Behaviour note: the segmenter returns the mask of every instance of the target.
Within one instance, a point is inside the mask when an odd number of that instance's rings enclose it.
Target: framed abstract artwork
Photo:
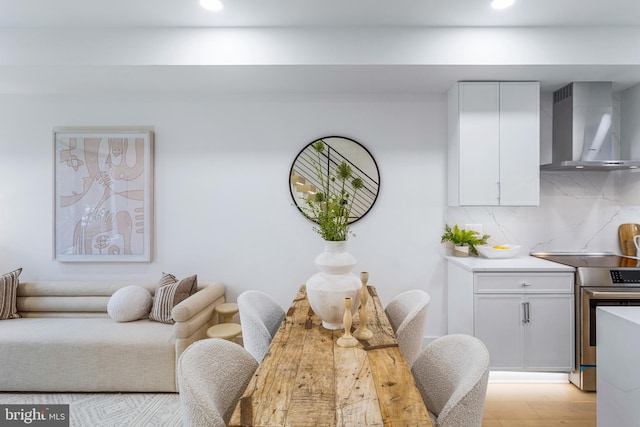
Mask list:
[[[153,131],[148,129],[112,128],[100,129],[78,128],[57,128],[53,130],[54,148],[54,259],[66,262],[148,262],[152,259],[153,181]]]

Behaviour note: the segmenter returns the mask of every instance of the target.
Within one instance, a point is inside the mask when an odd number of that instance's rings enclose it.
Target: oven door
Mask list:
[[[601,306],[640,306],[640,288],[582,288],[581,294],[581,353],[580,365],[596,366],[596,345],[597,341],[596,332],[596,307]]]

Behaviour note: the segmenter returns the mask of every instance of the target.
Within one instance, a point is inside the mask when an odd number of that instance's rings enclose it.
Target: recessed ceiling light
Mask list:
[[[515,0],[493,0],[491,4],[492,8],[497,9],[503,9],[507,8],[511,6],[515,3]]]
[[[210,11],[216,12],[222,10],[224,7],[223,3],[219,0],[200,0],[200,5],[204,8]]]

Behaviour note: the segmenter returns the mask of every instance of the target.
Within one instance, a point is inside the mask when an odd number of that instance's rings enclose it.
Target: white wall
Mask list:
[[[245,289],[258,289],[270,293],[286,308],[300,285],[316,271],[313,261],[323,245],[310,224],[293,205],[287,182],[291,164],[301,148],[316,138],[329,135],[342,135],[355,139],[369,149],[380,167],[381,188],[377,203],[367,216],[352,227],[357,237],[350,239],[350,250],[358,260],[356,271],[367,270],[384,303],[402,290],[421,287],[432,295],[426,335],[434,336],[446,333],[442,247],[438,241],[444,221],[445,155],[445,95],[419,100],[306,95],[270,97],[190,95],[177,97],[121,95],[99,96],[0,95],[0,273],[23,266],[22,280],[120,279],[125,280],[158,279],[163,271],[183,276],[197,272],[200,281],[224,280],[230,301]],[[123,126],[142,125],[155,127],[155,251],[152,263],[63,263],[52,260],[52,127],[57,126],[93,126]]]
[[[367,270],[384,303],[403,290],[421,287],[432,295],[425,334],[430,337],[446,334],[446,302],[444,292],[444,246],[439,243],[444,223],[481,223],[494,242],[521,243],[523,252],[551,250],[618,251],[617,226],[623,222],[640,222],[640,172],[546,172],[541,175],[541,203],[539,207],[445,208],[446,102],[444,94],[421,100],[411,99],[302,94],[294,96],[197,96],[126,95],[98,96],[0,95],[0,273],[23,266],[22,280],[127,279],[158,279],[163,271],[181,276],[196,273],[201,281],[220,280],[226,282],[230,301],[245,289],[260,289],[273,295],[286,308],[299,285],[316,272],[312,259],[321,251],[321,240],[293,205],[288,186],[288,173],[295,156],[304,145],[323,135],[343,135],[357,140],[369,149],[380,167],[381,188],[377,203],[368,215],[352,227],[357,237],[350,239],[350,249],[359,261],[355,271]],[[140,126],[155,126],[155,249],[152,263],[63,263],[52,260],[52,127],[57,126]],[[549,116],[543,110],[543,140],[548,137]]]

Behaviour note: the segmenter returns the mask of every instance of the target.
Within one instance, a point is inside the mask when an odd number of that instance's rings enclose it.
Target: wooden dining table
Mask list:
[[[373,333],[373,337],[366,341],[361,340],[356,347],[344,348],[337,345],[337,340],[344,334],[344,330],[329,330],[322,327],[321,320],[311,309],[306,294],[306,287],[302,285],[271,343],[269,350],[260,364],[232,414],[229,426],[269,427],[274,426],[308,427],[359,426],[432,426],[428,413],[407,363],[401,352],[391,326],[374,287],[367,287],[370,296],[366,305],[368,316],[367,326]],[[352,331],[359,327],[359,314],[354,314]]]

